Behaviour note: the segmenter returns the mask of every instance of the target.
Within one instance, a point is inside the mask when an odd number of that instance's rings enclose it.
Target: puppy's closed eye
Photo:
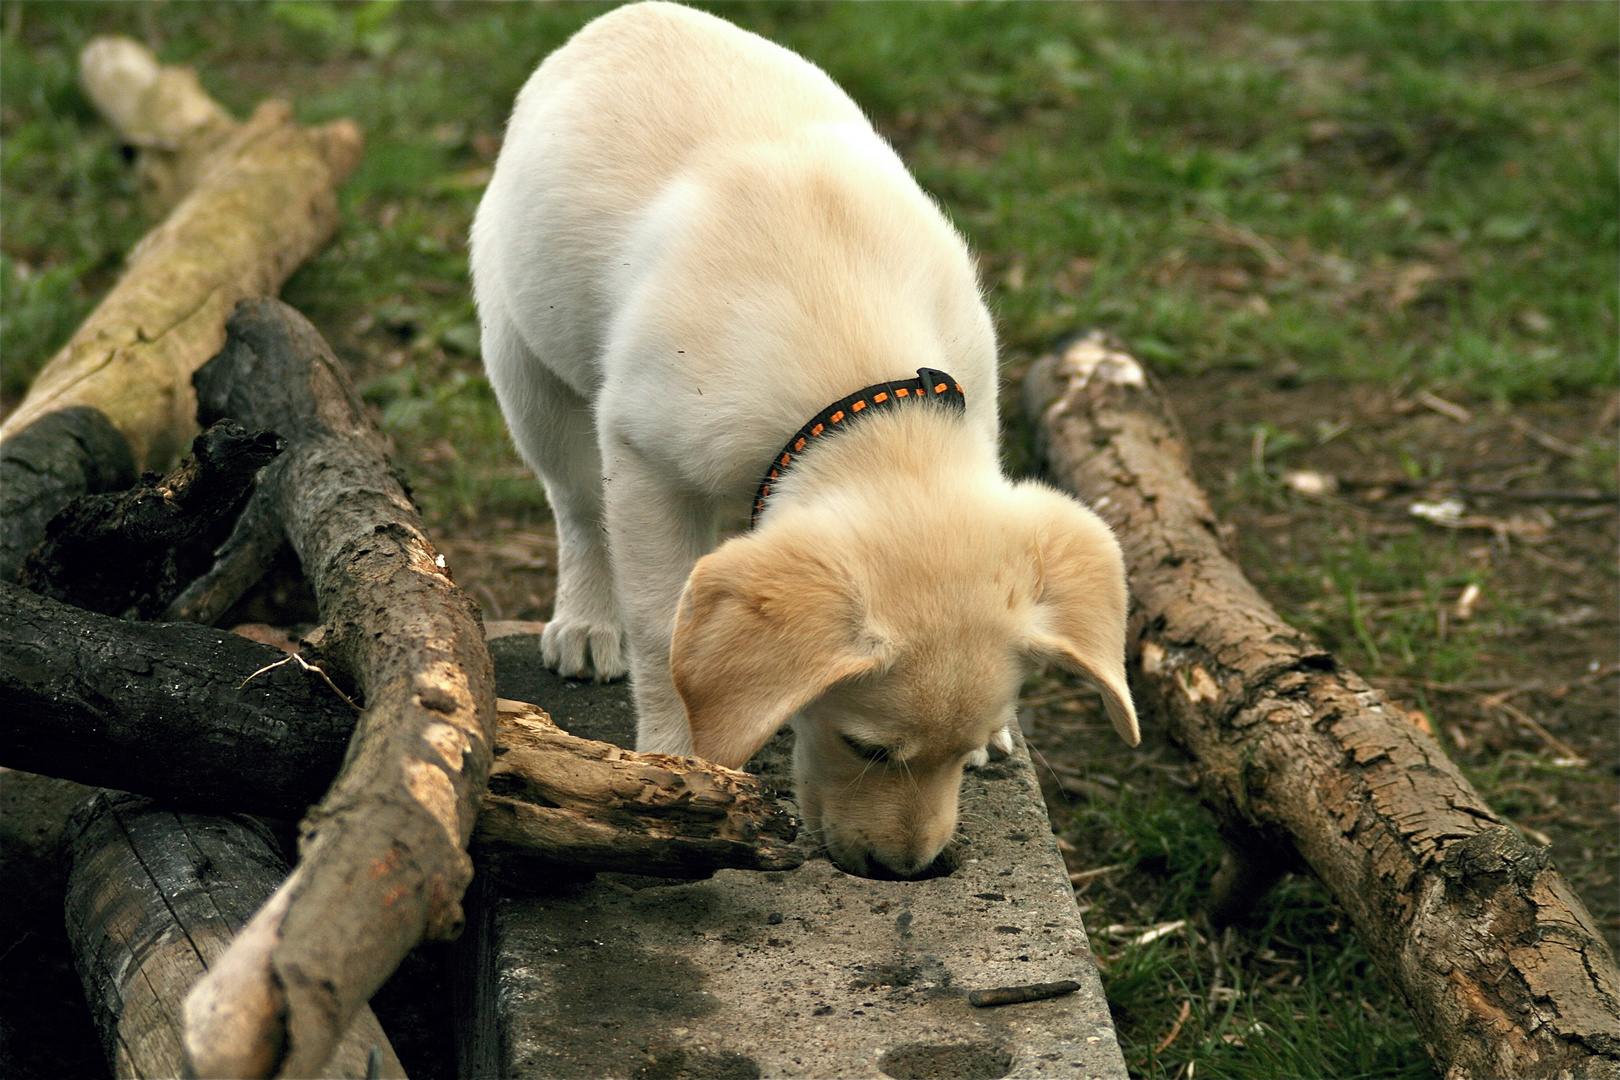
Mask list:
[[[859,741],[847,735],[841,735],[841,739],[847,748],[857,756],[865,760],[876,763],[889,763],[891,752],[888,747]]]

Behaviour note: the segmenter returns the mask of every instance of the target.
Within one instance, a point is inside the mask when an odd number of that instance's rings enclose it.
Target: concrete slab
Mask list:
[[[606,874],[546,896],[511,895],[485,883],[473,909],[467,949],[478,970],[469,970],[462,1075],[527,1078],[988,1077],[1122,1077],[1126,1075],[1097,972],[1022,740],[1013,756],[968,774],[954,872],[915,882],[878,881],[846,875],[822,856],[786,872],[724,871],[698,882]],[[626,745],[633,744],[633,712],[623,687],[564,683],[542,670],[536,637],[492,641],[501,695],[543,704],[565,730]],[[1077,981],[1079,992],[1052,999],[980,1009],[968,1005],[970,990],[1057,981]],[[790,791],[785,733],[749,765],[772,785]]]

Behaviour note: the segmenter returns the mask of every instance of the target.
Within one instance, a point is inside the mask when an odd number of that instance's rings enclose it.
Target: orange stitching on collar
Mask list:
[[[756,525],[774,483],[793,460],[793,455],[803,451],[810,440],[832,430],[828,425],[842,425],[842,421],[866,410],[870,406],[898,405],[902,400],[936,401],[946,407],[965,412],[965,395],[960,384],[945,373],[935,369],[921,368],[917,378],[898,383],[883,383],[865,388],[828,406],[814,417],[789,441],[758,488],[752,510],[750,527]]]

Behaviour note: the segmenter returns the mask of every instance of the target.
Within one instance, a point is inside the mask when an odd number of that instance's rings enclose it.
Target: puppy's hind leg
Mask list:
[[[590,404],[530,353],[507,322],[486,316],[482,339],[486,366],[520,454],[541,478],[556,524],[558,544],[558,581],[553,613],[542,635],[542,654],[546,665],[564,676],[606,681],[622,677],[627,671],[624,631],[614,593],[612,569],[604,530],[603,473]]]

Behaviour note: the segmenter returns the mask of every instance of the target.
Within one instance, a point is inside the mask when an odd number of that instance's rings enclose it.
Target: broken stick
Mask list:
[[[1349,913],[1358,936],[1385,977],[1402,992],[1440,1073],[1446,1077],[1620,1076],[1620,972],[1592,918],[1541,848],[1533,846],[1492,810],[1436,743],[1362,679],[1274,612],[1222,547],[1213,512],[1190,474],[1178,424],[1141,364],[1110,339],[1093,335],[1072,340],[1034,368],[1025,381],[1024,403],[1051,479],[1088,502],[1120,536],[1135,604],[1128,641],[1137,698],[1199,762],[1201,794],[1238,851],[1223,869],[1224,907],[1233,908],[1234,886],[1256,900],[1290,859],[1303,859]]]
[[[344,368],[309,321],[278,300],[245,300],[230,317],[224,349],[196,375],[200,420],[207,425],[227,416],[250,429],[274,430],[288,441],[282,456],[261,474],[258,495],[270,500],[317,596],[323,624],[310,638],[322,665],[351,678],[364,704],[343,767],[327,795],[303,821],[299,862],[288,879],[186,1000],[186,1044],[198,1076],[316,1075],[357,1010],[420,940],[452,938],[462,926],[461,898],[473,871],[466,849],[490,770],[496,721],[493,671],[475,606],[451,581],[389,464],[384,440],[360,402]]]

